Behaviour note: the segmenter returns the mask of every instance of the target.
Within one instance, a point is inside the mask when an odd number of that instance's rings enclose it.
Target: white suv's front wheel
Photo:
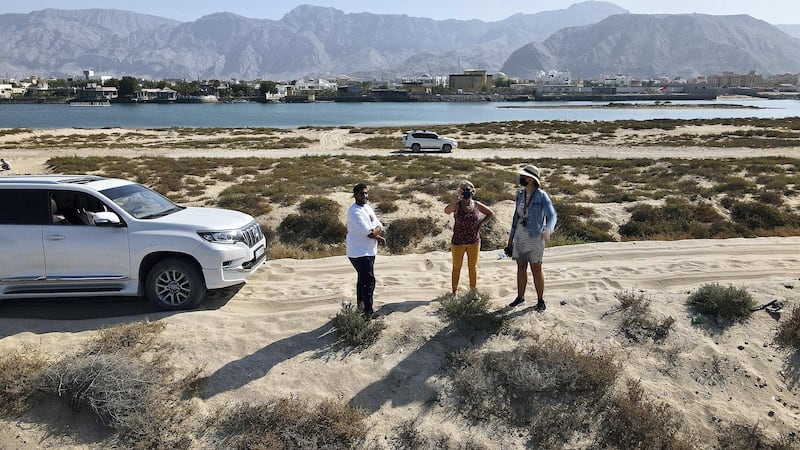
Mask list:
[[[200,271],[192,264],[182,258],[168,258],[156,264],[148,273],[145,283],[145,291],[148,298],[156,308],[164,310],[177,310],[194,308],[201,302],[206,293],[206,287]]]

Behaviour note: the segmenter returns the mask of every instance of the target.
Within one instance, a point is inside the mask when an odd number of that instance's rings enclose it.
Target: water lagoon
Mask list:
[[[0,128],[159,128],[182,127],[203,128],[226,127],[260,127],[293,128],[304,126],[397,126],[408,127],[429,125],[524,120],[606,121],[625,120],[737,118],[749,117],[762,118],[800,117],[800,100],[736,99],[672,102],[667,107],[656,107],[655,102],[635,102],[642,107],[603,107],[608,103],[598,102],[494,102],[344,103],[324,102],[300,104],[223,103],[201,104],[118,104],[102,107],[71,107],[65,104],[0,104]]]

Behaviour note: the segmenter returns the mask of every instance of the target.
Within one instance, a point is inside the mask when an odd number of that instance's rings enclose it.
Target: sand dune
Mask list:
[[[478,426],[469,426],[441,409],[425,406],[437,389],[438,372],[447,352],[465,345],[498,348],[510,345],[508,337],[498,336],[472,343],[449,337],[450,330],[433,299],[449,290],[450,254],[436,252],[427,254],[377,257],[376,303],[387,326],[376,344],[358,354],[340,351],[330,324],[343,301],[352,301],[355,273],[344,256],[300,261],[270,260],[246,286],[210,299],[200,310],[175,314],[142,312],[116,317],[113,303],[107,316],[59,320],[62,310],[71,306],[62,302],[44,307],[35,317],[0,318],[4,350],[31,343],[53,353],[76,348],[102,326],[148,318],[168,324],[163,336],[179,345],[174,357],[179,368],[203,367],[208,380],[198,404],[203,412],[230,402],[265,399],[271,396],[303,395],[314,399],[337,398],[368,409],[373,437],[379,440],[401,421],[421,416],[426,428],[448,431],[490,445],[519,446],[519,438],[494,435]],[[800,285],[800,237],[658,242],[654,241],[592,244],[547,249],[545,265],[547,312],[536,313],[529,302],[509,314],[510,327],[542,336],[564,338],[584,348],[597,347],[614,350],[621,358],[625,375],[642,381],[647,393],[679,410],[696,433],[711,433],[715,421],[760,423],[771,436],[800,428],[800,400],[797,396],[800,375],[795,354],[772,343],[779,322],[764,312],[755,312],[749,321],[720,330],[692,324],[685,303],[689,292],[705,283],[733,284],[747,289],[760,304],[779,298],[789,311],[798,305],[796,286]],[[663,344],[631,344],[620,334],[614,310],[620,305],[614,295],[625,290],[643,291],[651,300],[655,314],[677,319],[672,331]],[[514,297],[514,263],[494,252],[481,252],[479,266],[479,288],[492,295],[494,308],[501,309]],[[48,446],[42,427],[26,424],[26,432],[4,443],[22,448],[20,439],[45,439],[39,443]],[[720,379],[711,385],[704,373],[712,363],[722,365]],[[668,361],[664,354],[675,353],[677,358]]]

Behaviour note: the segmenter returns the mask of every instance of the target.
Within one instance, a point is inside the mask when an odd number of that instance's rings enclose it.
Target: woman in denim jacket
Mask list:
[[[535,310],[540,311],[546,310],[546,306],[543,298],[544,288],[544,279],[542,269],[542,262],[545,243],[549,240],[557,221],[557,214],[549,197],[541,188],[539,169],[532,165],[528,165],[518,171],[520,185],[524,187],[517,193],[515,211],[513,217],[507,248],[512,249],[512,258],[517,261],[517,297],[508,307],[514,307],[524,302],[524,297],[527,285],[527,267],[529,264],[538,298]]]

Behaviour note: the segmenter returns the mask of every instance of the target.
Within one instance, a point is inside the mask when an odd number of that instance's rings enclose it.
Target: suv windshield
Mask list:
[[[149,219],[164,216],[183,209],[162,195],[143,186],[138,184],[131,184],[114,188],[103,190],[102,193],[132,216],[138,219]]]

